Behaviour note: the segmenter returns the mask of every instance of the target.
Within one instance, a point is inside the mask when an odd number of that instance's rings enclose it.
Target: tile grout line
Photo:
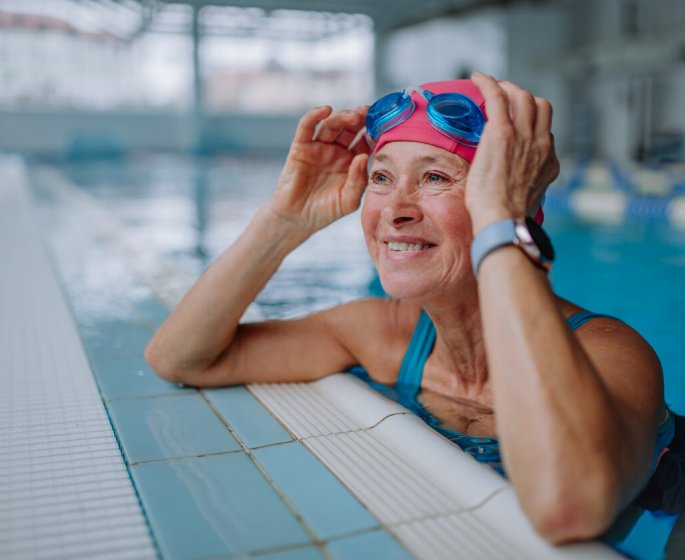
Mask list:
[[[161,549],[153,529],[138,488],[132,474],[130,466],[124,452],[118,431],[113,420],[107,403],[103,396],[102,388],[98,379],[94,373],[91,358],[85,346],[81,331],[83,327],[77,320],[77,315],[57,264],[56,257],[47,245],[43,227],[39,225],[41,243],[46,254],[51,268],[58,284],[59,289],[65,301],[69,312],[76,326],[82,351],[85,355],[91,375],[98,390],[101,402],[114,437],[130,483],[139,506],[157,558],[162,559]]]
[[[274,490],[288,507],[305,529],[316,546],[320,548],[320,542],[327,542],[317,540],[315,535],[309,529],[308,525],[299,512],[289,500],[263,467],[256,458],[252,455],[251,451],[223,417],[215,408],[212,403],[207,397],[201,389],[199,393],[237,441],[243,450],[253,463],[267,480]],[[409,412],[395,412],[384,417],[371,426],[331,433],[314,435],[300,438],[296,436],[292,442],[280,442],[257,447],[255,449],[296,442],[303,443],[308,439],[314,439],[334,435],[354,433],[371,430],[383,423],[387,418],[398,415],[403,415],[412,414]],[[115,427],[107,406],[108,401],[131,399],[149,398],[151,397],[125,397],[113,399],[105,399],[103,395],[103,403],[105,405],[110,423],[115,432],[116,439],[122,456],[124,455]],[[200,457],[212,455],[218,455],[238,453],[241,451],[234,451],[230,452],[224,452],[175,458],[163,459],[159,461],[143,461],[136,463],[130,463],[131,467],[141,464],[153,462],[160,462],[168,460],[180,460],[195,457]],[[141,501],[130,471],[128,462],[126,462],[127,470],[135,489],[139,502]],[[150,398],[161,398],[168,396],[182,396],[172,394],[170,395],[154,395]],[[287,425],[284,425],[281,419],[275,418],[285,428],[287,432],[292,434]],[[496,492],[484,499],[482,503],[477,505],[477,508],[493,496]],[[268,410],[273,418],[274,414],[268,406],[263,407]],[[380,523],[380,527],[385,527],[388,529],[392,526]],[[441,512],[438,516],[443,516],[452,512]],[[356,497],[355,494],[348,489],[351,494]],[[330,469],[326,469],[330,472],[335,475]],[[310,452],[312,448],[307,447]],[[149,523],[146,515],[146,521]],[[458,511],[453,513],[459,513]],[[368,532],[368,530],[362,532]]]
[[[107,408],[101,397],[100,391],[85,351],[78,324],[75,320],[75,311],[67,294],[63,278],[54,253],[47,244],[47,233],[36,209],[36,201],[27,171],[20,185],[24,200],[20,210],[25,210],[31,230],[32,260],[44,267],[50,282],[50,302],[59,307],[59,320],[67,322],[70,337],[67,358],[77,356],[76,367],[92,385],[77,400],[65,399],[61,391],[52,398],[50,410],[58,412],[68,406],[77,408],[84,406],[89,412],[85,417],[80,414],[62,414],[63,421],[57,423],[58,426],[83,422],[84,429],[93,430],[93,422],[107,430],[111,442],[112,458],[116,457],[118,466],[126,469],[126,463],[120,449],[116,433],[113,429]],[[135,487],[129,477],[128,485],[124,482],[126,478],[117,478],[120,484],[111,485],[110,489],[117,489],[126,485],[126,500],[135,495],[136,499],[128,502],[144,520],[142,524],[122,525],[130,529],[129,535],[140,532],[138,550],[159,556],[154,537],[151,533]],[[70,542],[74,541],[70,546],[85,545],[92,546],[96,544],[83,535],[71,534]],[[52,426],[52,422],[43,422],[38,427],[28,422],[21,422],[21,429],[30,434],[41,428]],[[97,477],[100,473],[98,469],[102,452],[87,453],[89,459],[95,454],[98,458],[90,464],[95,466],[93,475]],[[78,498],[67,503],[81,504],[80,499],[91,492],[77,494]],[[75,485],[79,491],[78,480],[75,484],[60,487],[71,489],[69,496],[73,496]],[[24,496],[24,500],[33,505],[34,495]],[[13,409],[10,407],[10,436],[12,433],[12,421]],[[46,480],[48,488],[52,488],[53,478]],[[31,542],[21,541],[20,545],[32,547]],[[44,435],[49,438],[53,433],[53,429]],[[47,347],[53,351],[49,356],[54,358],[54,348]],[[62,537],[59,543],[67,542]],[[30,475],[37,474],[28,469]],[[59,495],[52,492],[49,497]],[[76,507],[76,511],[82,511],[82,508]],[[108,547],[116,546],[109,542]],[[42,494],[41,500],[48,495]],[[38,362],[41,367],[46,364]],[[13,459],[10,455],[10,466]],[[67,416],[72,417],[67,422]],[[88,504],[98,503],[93,501]],[[32,485],[32,489],[37,487]]]
[[[265,471],[251,453],[249,449],[239,437],[202,391],[196,389],[208,405],[235,438],[245,453],[265,478],[276,493],[303,527],[310,538],[312,544],[316,545],[326,557],[328,556],[313,531],[299,512]],[[97,376],[93,375],[100,393],[105,410],[116,439],[117,445],[126,466],[127,472],[139,503],[146,523],[153,540],[158,557],[162,558],[160,547],[153,530],[141,497],[131,472],[131,467],[141,464],[163,462],[167,460],[128,463],[115,424],[107,405],[108,401],[123,400],[128,399],[106,399],[103,394]],[[60,196],[63,200],[68,198],[72,201],[81,196],[66,180],[62,178],[65,183],[58,188],[53,184],[53,194]],[[94,201],[83,197],[77,201],[82,204],[88,203],[94,205],[98,204]],[[233,452],[226,452],[202,455],[203,456],[240,453],[240,449]],[[93,371],[90,354],[86,352],[92,375]],[[75,316],[70,298],[67,298],[72,316]],[[181,460],[198,456],[189,456],[180,458],[174,458],[169,460]],[[159,302],[160,298],[153,288],[153,293]],[[158,395],[157,398],[180,395]],[[63,293],[65,292],[64,285],[59,283]],[[77,323],[79,331],[81,335],[81,325]],[[138,276],[139,283],[146,284],[139,281],[143,279]],[[80,342],[85,345],[82,337]],[[110,240],[111,245],[115,240]],[[68,188],[70,192],[66,192]]]
[[[267,481],[273,490],[294,516],[303,528],[313,544],[328,558],[327,554],[323,546],[324,541],[318,539],[313,529],[306,521],[303,516],[278,485],[274,481],[266,470],[253,455],[250,448],[244,443],[242,439],[223,416],[216,408],[210,398],[206,394],[204,389],[198,389],[199,393],[213,412],[236,440],[245,454],[255,466],[261,474]],[[276,445],[283,445],[289,443],[295,443],[296,441],[290,442],[280,442]],[[271,445],[262,447],[270,447]]]
[[[313,544],[324,554],[324,557],[328,557],[323,545],[326,541],[319,539],[313,529],[307,522],[304,517],[286,495],[285,493],[271,477],[269,473],[252,453],[252,451],[224,417],[217,409],[212,401],[206,394],[204,388],[198,391],[208,405],[242,448],[242,450],[269,484],[276,494],[295,517],[302,526]],[[299,443],[299,440],[288,441],[265,445],[254,449],[261,449],[294,443]]]

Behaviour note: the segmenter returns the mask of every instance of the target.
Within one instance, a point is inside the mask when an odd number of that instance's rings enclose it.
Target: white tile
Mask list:
[[[341,375],[312,383],[254,385],[249,388],[341,481],[419,560],[436,560],[462,558],[481,560],[520,558],[541,559],[566,559],[615,558],[616,554],[600,542],[560,549],[550,546],[533,531],[523,512],[519,509],[511,485],[492,469],[479,463],[415,416],[374,394],[362,395],[371,390],[349,376]]]
[[[332,403],[354,421],[360,428],[371,428],[389,416],[393,415],[412,414],[397,403],[386,398],[376,391],[369,390],[368,386],[361,380],[349,374],[340,373],[328,376],[311,384],[318,394],[320,398]],[[349,403],[354,403],[353,407],[349,407]]]
[[[19,161],[0,157],[0,238],[3,266],[0,282],[0,379],[0,551],[0,557],[16,559],[26,558],[127,557],[153,558],[155,554],[149,533],[72,318],[44,249]]]
[[[509,489],[499,493],[481,507],[472,512],[475,521],[490,531],[496,531],[510,541],[515,541],[519,549],[526,553],[521,557],[544,560],[611,560],[623,557],[601,542],[590,542],[558,547],[552,546],[537,535],[519,505],[513,489]]]
[[[338,409],[336,404],[325,398],[320,394],[315,385],[306,383],[289,383],[287,384],[271,384],[251,385],[250,389],[276,416],[280,418],[297,437],[305,437],[350,431],[363,428],[345,413]]]

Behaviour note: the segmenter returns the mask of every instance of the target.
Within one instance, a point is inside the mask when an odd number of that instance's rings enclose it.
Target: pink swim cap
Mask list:
[[[415,109],[412,115],[406,120],[382,134],[378,139],[371,156],[372,157],[386,144],[399,141],[416,142],[432,145],[458,155],[471,164],[475,156],[476,147],[466,145],[455,140],[438,131],[429,121],[426,111],[428,102],[420,92],[412,91],[411,97],[415,104]],[[486,116],[484,99],[478,87],[469,79],[461,79],[433,82],[422,84],[421,88],[434,94],[451,93],[460,93],[470,98],[483,112]],[[541,205],[534,216],[535,221],[542,225],[544,216]]]
[[[440,132],[430,123],[426,111],[428,102],[420,92],[415,91],[411,93],[411,97],[415,104],[415,109],[412,115],[405,121],[381,135],[377,142],[372,157],[387,143],[399,141],[410,141],[423,143],[435,146],[460,156],[468,162],[471,163],[475,155],[476,148],[461,143]],[[450,93],[459,93],[465,95],[475,102],[484,113],[484,100],[479,88],[469,79],[463,79],[424,83],[420,87],[435,94]]]

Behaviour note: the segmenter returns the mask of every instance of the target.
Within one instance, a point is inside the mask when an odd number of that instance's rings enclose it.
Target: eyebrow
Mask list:
[[[442,162],[448,165],[450,162],[447,158],[430,156],[427,155],[419,157],[416,161],[420,163],[438,163]],[[374,159],[380,162],[386,162],[391,161],[392,158],[386,154],[378,154]]]

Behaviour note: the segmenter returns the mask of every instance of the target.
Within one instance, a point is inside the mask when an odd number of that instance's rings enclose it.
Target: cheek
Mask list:
[[[377,227],[380,216],[380,208],[372,202],[372,198],[367,194],[364,199],[361,210],[361,223],[364,234],[364,236],[368,243],[373,237]]]
[[[445,240],[459,251],[470,250],[470,245],[473,237],[472,232],[472,225],[470,216],[462,201],[452,199],[448,201],[443,201],[443,204],[435,206],[433,215],[435,223],[439,223]]]

